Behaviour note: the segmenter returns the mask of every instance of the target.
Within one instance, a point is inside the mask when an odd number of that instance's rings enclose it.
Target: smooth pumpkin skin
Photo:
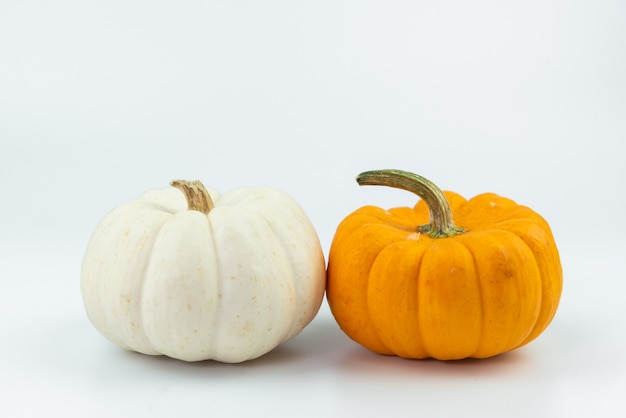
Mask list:
[[[485,193],[468,200],[455,192],[444,192],[451,208],[455,224],[467,232],[452,237],[436,238],[417,232],[416,227],[429,222],[429,209],[421,199],[414,208],[405,207],[386,210],[373,206],[362,207],[346,217],[338,227],[330,249],[327,276],[327,298],[332,313],[343,331],[356,342],[377,353],[412,358],[434,358],[442,360],[490,357],[525,345],[542,333],[555,315],[562,289],[562,274],[558,251],[549,226],[543,218],[529,208],[492,193]]]

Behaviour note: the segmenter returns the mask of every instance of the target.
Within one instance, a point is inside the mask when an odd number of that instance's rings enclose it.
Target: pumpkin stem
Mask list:
[[[175,180],[170,183],[170,185],[182,191],[188,203],[188,210],[193,210],[208,214],[215,206],[208,192],[202,183],[198,180],[191,181],[181,180]]]
[[[399,170],[374,170],[360,173],[356,179],[359,185],[379,185],[397,188],[415,193],[417,195],[424,200],[429,209],[430,215],[430,221],[428,224],[416,227],[418,231],[428,235],[432,238],[445,238],[460,234],[466,231],[458,227],[453,223],[452,212],[449,203],[441,190],[432,182],[416,174]]]

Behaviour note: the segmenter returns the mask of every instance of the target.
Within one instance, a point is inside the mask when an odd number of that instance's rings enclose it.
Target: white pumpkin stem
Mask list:
[[[466,232],[461,228],[457,227],[453,222],[452,213],[449,203],[441,190],[435,184],[421,176],[409,172],[398,170],[374,170],[359,174],[356,179],[359,185],[380,185],[392,187],[412,192],[424,200],[429,209],[430,215],[429,224],[418,226],[417,229],[420,233],[426,234],[433,238],[442,238],[454,236]]]
[[[181,180],[175,180],[170,183],[170,185],[182,191],[188,203],[188,210],[193,210],[208,214],[215,206],[208,192],[202,183],[198,180],[191,181]]]

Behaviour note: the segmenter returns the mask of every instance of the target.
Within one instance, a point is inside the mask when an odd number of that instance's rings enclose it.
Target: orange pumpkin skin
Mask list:
[[[468,358],[487,358],[525,345],[541,334],[555,316],[562,289],[562,274],[558,251],[548,223],[534,211],[511,200],[491,193],[482,194],[468,200],[453,192],[445,192],[455,224],[466,232],[445,238],[432,238],[415,227],[429,223],[429,209],[422,199],[412,208],[406,207],[387,210],[372,206],[362,207],[345,218],[338,227],[330,249],[327,276],[327,298],[332,313],[342,330],[355,341],[377,353],[418,359],[429,358],[448,360]]]

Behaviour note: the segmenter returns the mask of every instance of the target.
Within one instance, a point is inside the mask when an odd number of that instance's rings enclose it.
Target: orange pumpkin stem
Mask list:
[[[191,181],[181,180],[175,180],[170,183],[171,186],[175,187],[183,192],[187,201],[189,210],[193,210],[208,214],[215,206],[208,192],[202,183],[198,180]]]
[[[397,188],[411,192],[417,195],[424,200],[429,209],[430,215],[430,219],[428,224],[416,227],[418,231],[428,235],[432,238],[446,238],[466,232],[461,228],[457,227],[453,222],[452,213],[449,203],[442,191],[435,184],[421,176],[405,171],[388,169],[386,170],[376,170],[364,172],[358,175],[356,179],[359,185],[379,185]]]

